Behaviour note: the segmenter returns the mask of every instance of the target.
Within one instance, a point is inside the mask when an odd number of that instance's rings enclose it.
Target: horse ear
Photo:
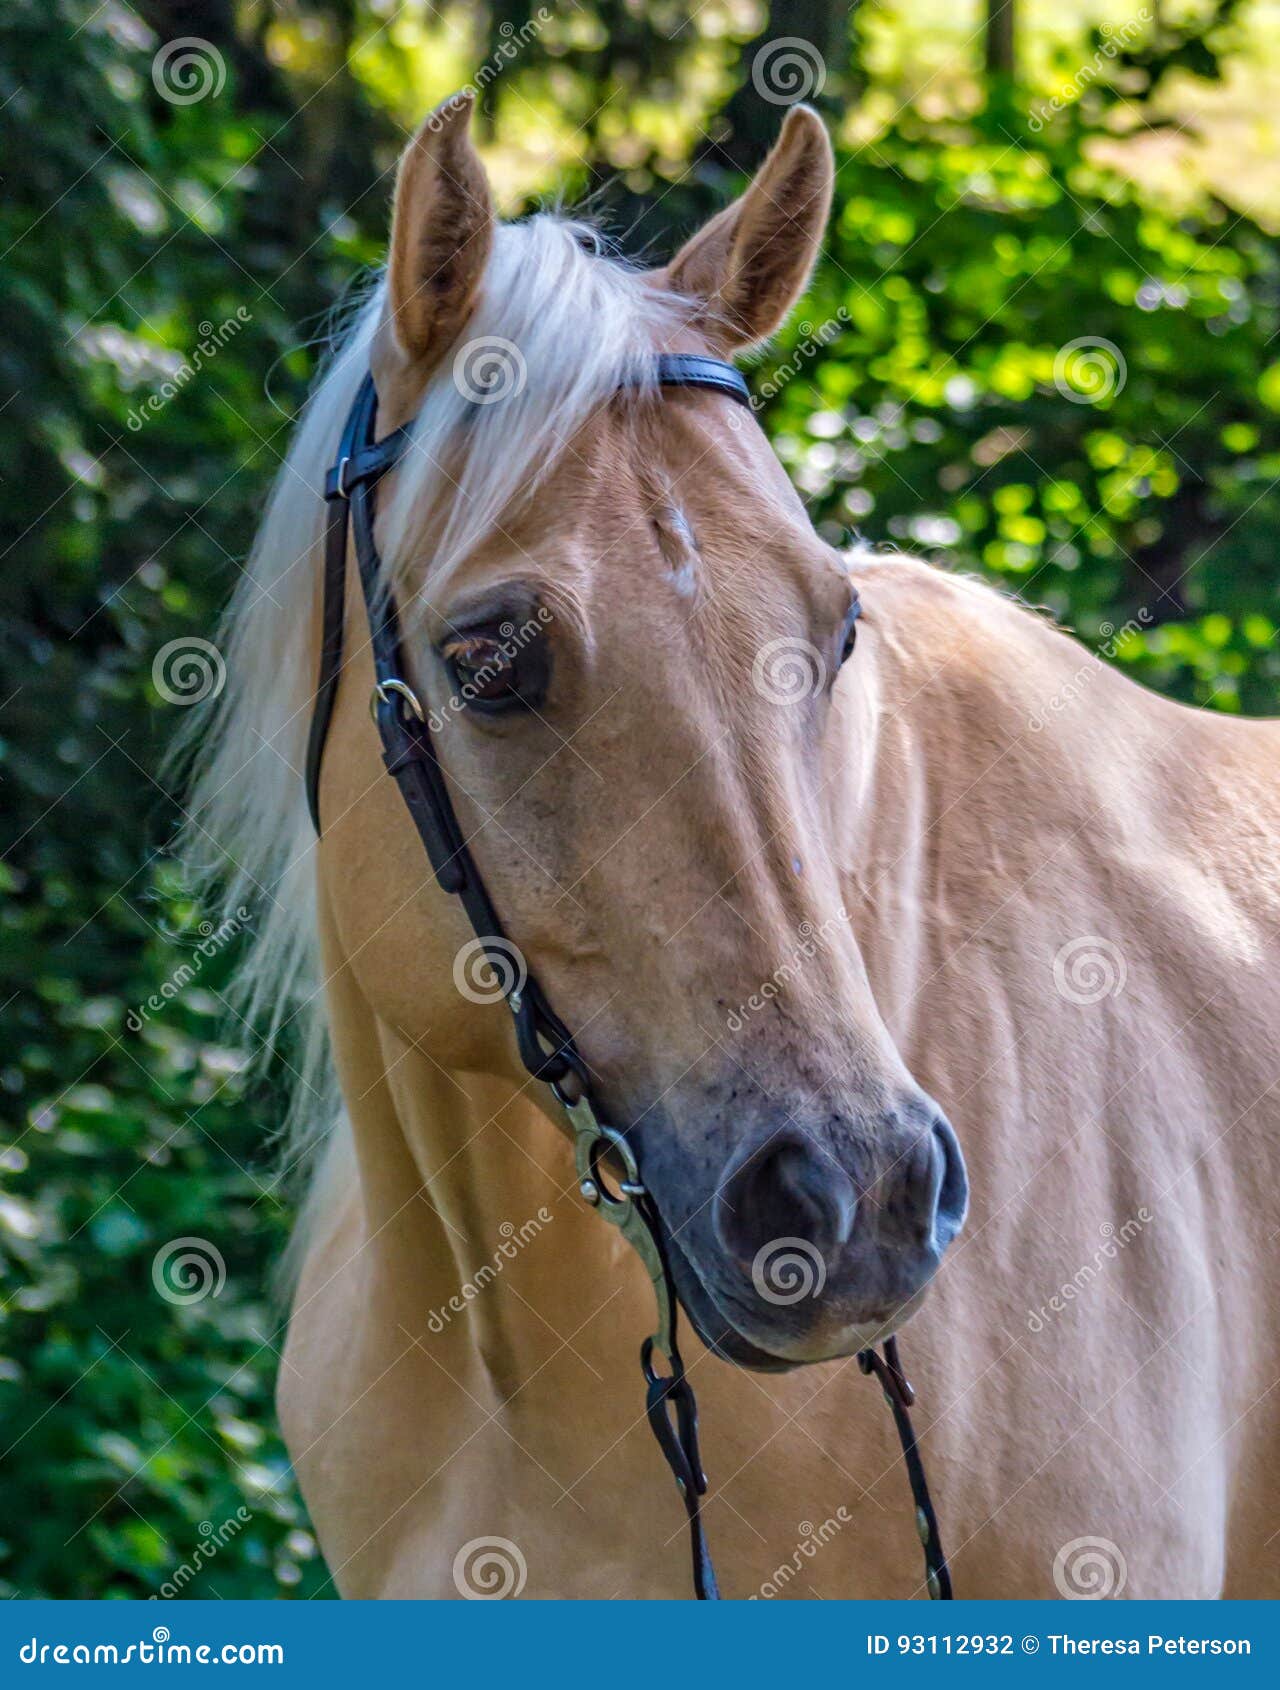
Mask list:
[[[664,276],[671,289],[704,303],[698,324],[723,353],[763,340],[777,329],[805,287],[819,251],[830,208],[834,183],[834,161],[829,139],[818,115],[806,105],[790,109],[777,142],[742,197],[715,217],[678,252]]]
[[[467,90],[444,102],[429,116],[402,155],[397,176],[387,277],[387,318],[400,349],[415,361],[437,359],[454,339],[468,317],[490,253],[495,223],[488,179],[469,135],[475,94]]]

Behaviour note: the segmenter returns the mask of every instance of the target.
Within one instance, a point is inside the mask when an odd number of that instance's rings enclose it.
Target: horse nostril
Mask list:
[[[823,1257],[830,1257],[848,1241],[853,1229],[857,1204],[853,1184],[833,1158],[797,1139],[770,1139],[756,1151],[741,1158],[719,1186],[714,1209],[714,1226],[722,1246],[739,1261],[750,1264],[764,1246],[785,1238],[799,1238],[813,1245]]]
[[[961,1229],[967,1213],[969,1189],[965,1162],[958,1140],[949,1122],[940,1116],[933,1129],[932,1140],[938,1165],[936,1194],[933,1210],[933,1240],[939,1252],[946,1247]]]

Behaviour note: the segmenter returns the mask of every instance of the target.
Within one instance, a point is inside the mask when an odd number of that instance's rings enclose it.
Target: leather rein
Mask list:
[[[329,511],[326,531],[321,655],[304,775],[311,820],[320,836],[319,784],[324,748],[342,672],[348,540],[352,535],[374,662],[375,684],[371,704],[388,773],[395,779],[442,890],[459,899],[498,979],[508,976],[511,947],[458,822],[426,713],[407,678],[395,599],[384,583],[374,537],[375,487],[411,448],[412,422],[377,440],[377,395],[371,372],[364,376],[344,426],[336,463],[326,476],[324,491]],[[700,1458],[696,1401],[680,1355],[677,1332],[679,1306],[669,1268],[663,1223],[624,1133],[607,1124],[595,1104],[588,1067],[531,973],[507,994],[521,1060],[531,1077],[550,1085],[572,1128],[580,1193],[634,1247],[651,1279],[657,1306],[656,1328],[640,1348],[647,1421],[679,1487],[688,1520],[695,1595],[704,1601],[720,1597],[700,1511],[707,1484]],[[870,1348],[857,1355],[862,1372],[876,1374],[892,1411],[910,1483],[931,1597],[951,1599],[951,1581],[909,1411],[915,1395],[900,1366],[895,1337],[889,1337],[881,1354]],[[728,363],[700,355],[670,354],[659,356],[652,375],[656,386],[710,390],[750,407],[750,393],[741,374]],[[605,1158],[623,1177],[604,1173]]]

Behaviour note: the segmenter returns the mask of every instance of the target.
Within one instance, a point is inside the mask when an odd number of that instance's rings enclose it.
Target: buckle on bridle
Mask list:
[[[860,1369],[864,1375],[874,1374],[878,1380],[887,1400],[905,1410],[914,1404],[915,1392],[902,1370],[897,1354],[896,1343],[892,1337],[886,1342],[884,1358],[872,1347],[858,1353],[857,1360]]]
[[[425,722],[425,713],[421,704],[413,690],[403,681],[397,678],[392,678],[374,685],[370,705],[371,714],[376,722],[377,718],[377,706],[379,702],[390,705],[395,697],[400,699],[419,722]]]

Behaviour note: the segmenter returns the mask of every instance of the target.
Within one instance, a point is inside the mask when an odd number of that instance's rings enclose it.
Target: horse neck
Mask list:
[[[993,591],[905,558],[869,562],[859,576],[870,638],[856,652],[843,725],[845,766],[853,771],[836,827],[845,855],[845,894],[881,1011],[898,1041],[911,1047],[939,1013],[955,1014],[958,979],[975,946],[1000,947],[1020,930],[1024,951],[1037,924],[1061,922],[1064,936],[1092,929],[1071,925],[1084,887],[1105,882],[1105,865],[1149,819],[1131,801],[1156,772],[1170,796],[1182,779],[1182,735],[1201,731],[1193,717],[1141,691],[1041,619]]]
[[[361,1217],[362,1248],[380,1318],[394,1320],[410,1335],[449,1333],[455,1345],[453,1365],[465,1371],[476,1361],[499,1394],[516,1389],[545,1359],[549,1332],[570,1334],[581,1323],[581,1286],[603,1282],[609,1231],[577,1200],[572,1158],[565,1137],[530,1098],[529,1087],[495,1075],[447,1070],[375,1017],[349,970],[336,958],[333,934],[322,921],[332,1042],[351,1126]]]

